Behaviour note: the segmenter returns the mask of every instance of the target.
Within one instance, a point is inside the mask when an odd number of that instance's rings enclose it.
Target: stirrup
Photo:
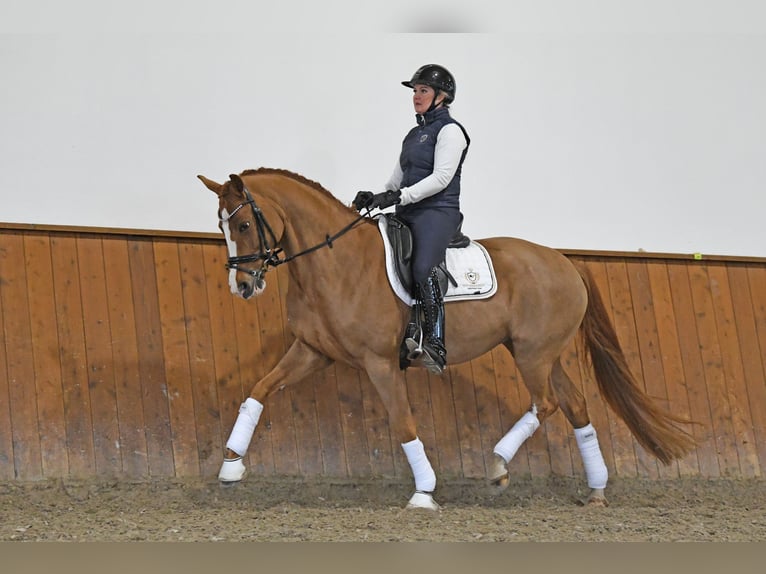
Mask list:
[[[422,349],[421,361],[422,363],[430,373],[437,375],[441,375],[446,367],[446,357],[442,356],[437,350],[427,347]]]
[[[413,334],[406,337],[404,341],[405,346],[408,352],[407,359],[411,361],[414,361],[420,358],[424,354],[423,341],[423,332],[421,328],[418,328]]]

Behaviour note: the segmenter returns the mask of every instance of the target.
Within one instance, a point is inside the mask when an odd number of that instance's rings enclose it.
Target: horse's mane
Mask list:
[[[325,196],[345,209],[355,214],[357,213],[353,208],[345,205],[329,191],[317,182],[297,173],[285,169],[262,167],[257,169],[249,169],[242,172],[239,176],[258,175],[278,175],[287,177],[307,186]]]

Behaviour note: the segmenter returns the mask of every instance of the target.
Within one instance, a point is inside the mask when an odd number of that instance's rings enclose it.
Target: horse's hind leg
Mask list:
[[[596,432],[589,419],[585,399],[564,370],[559,358],[553,364],[551,380],[561,408],[566,417],[573,427],[576,440],[582,458],[588,484],[592,491],[587,500],[587,504],[606,506],[607,502],[604,493],[608,477],[608,471],[601,452]]]
[[[488,476],[490,483],[502,489],[507,488],[509,481],[509,475],[507,466],[523,443],[532,436],[546,418],[555,412],[558,407],[558,400],[551,384],[551,362],[543,360],[529,361],[517,359],[517,365],[523,380],[529,391],[531,398],[531,404],[529,409],[502,438],[493,449],[494,457],[489,469]],[[510,345],[506,344],[510,351]]]

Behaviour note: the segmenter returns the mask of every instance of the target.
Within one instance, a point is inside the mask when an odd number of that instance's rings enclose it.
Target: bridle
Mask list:
[[[344,227],[338,232],[331,236],[327,234],[324,241],[293,255],[284,255],[284,250],[277,245],[278,241],[262,210],[258,207],[248,189],[243,183],[243,190],[245,197],[245,201],[239,204],[227,217],[218,219],[222,223],[227,222],[241,209],[248,205],[252,210],[259,241],[259,251],[246,255],[229,257],[225,266],[229,270],[241,271],[250,275],[260,282],[270,267],[276,267],[326,246],[332,249],[335,240],[349,231],[367,216],[361,214],[349,224]],[[257,269],[249,269],[240,267],[241,264],[254,263],[262,261],[262,265]]]

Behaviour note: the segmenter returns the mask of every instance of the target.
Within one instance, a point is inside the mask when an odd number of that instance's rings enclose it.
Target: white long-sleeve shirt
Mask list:
[[[468,144],[461,128],[455,122],[444,126],[438,133],[434,153],[434,168],[432,173],[418,182],[408,187],[400,188],[403,176],[401,166],[398,161],[391,176],[385,185],[383,190],[401,190],[401,205],[411,204],[436,194],[446,188],[454,176],[459,166],[463,151]]]

